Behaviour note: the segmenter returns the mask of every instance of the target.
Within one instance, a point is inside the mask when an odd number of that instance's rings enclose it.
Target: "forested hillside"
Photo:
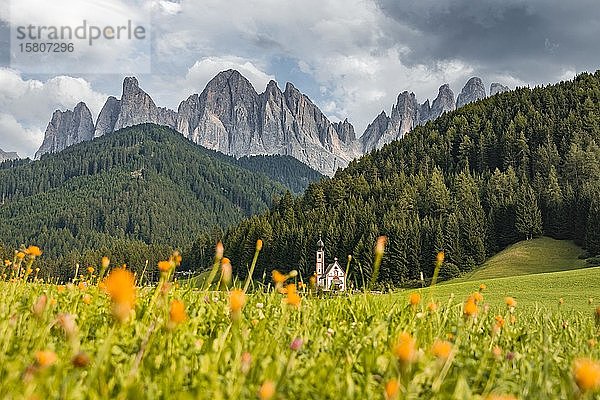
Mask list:
[[[442,272],[445,278],[470,270],[511,243],[543,234],[556,238],[572,239],[586,247],[590,255],[600,252],[600,73],[581,74],[573,81],[533,89],[523,88],[491,97],[464,107],[415,129],[404,138],[353,162],[332,179],[310,185],[303,197],[284,196],[268,213],[248,219],[227,231],[223,238],[227,255],[243,275],[258,237],[265,241],[256,275],[261,277],[265,269],[276,268],[286,270],[297,268],[306,276],[313,273],[315,244],[322,231],[328,261],[336,257],[345,260],[347,255],[352,255],[351,278],[358,284],[369,277],[373,245],[378,235],[387,235],[389,240],[379,277],[380,282],[397,284],[418,278],[420,272],[431,278],[436,253],[443,249],[447,255]],[[190,266],[202,267],[208,264],[216,238],[202,234],[188,260]]]
[[[302,182],[320,176],[308,167],[292,176],[284,166],[291,161],[281,157],[240,161],[194,144],[168,128],[147,124],[125,129],[66,149],[58,154],[44,156],[39,162],[21,161],[3,163],[0,173],[0,239],[9,249],[24,244],[37,244],[45,250],[44,261],[54,260],[55,267],[61,259],[68,261],[62,267],[72,269],[75,262],[96,263],[103,253],[109,253],[121,261],[143,266],[146,259],[164,257],[173,246],[181,248],[190,245],[197,233],[223,229],[245,217],[267,210],[274,196],[281,196],[287,189],[279,182],[253,170],[266,171],[280,171],[278,178],[291,184],[291,189],[300,190]]]
[[[234,159],[236,164],[251,171],[264,174],[270,178],[283,184],[294,194],[302,194],[311,182],[318,181],[324,177],[322,174],[296,159],[290,156],[272,155],[260,155],[251,157],[245,156],[238,159]]]

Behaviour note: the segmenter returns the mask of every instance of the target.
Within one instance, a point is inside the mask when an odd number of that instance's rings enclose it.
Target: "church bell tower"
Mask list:
[[[320,235],[317,243],[316,262],[316,285],[319,286],[321,285],[321,280],[323,277],[325,266],[324,248],[324,244]]]

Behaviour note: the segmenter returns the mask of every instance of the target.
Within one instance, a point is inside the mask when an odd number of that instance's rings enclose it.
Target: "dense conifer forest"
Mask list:
[[[188,247],[199,233],[213,231],[217,232],[247,217],[267,210],[275,196],[280,196],[287,190],[302,191],[308,183],[321,177],[319,173],[290,157],[271,156],[238,160],[193,144],[178,133],[167,128],[149,124],[130,128],[70,147],[57,154],[44,155],[40,161],[23,160],[6,162],[0,166],[0,241],[4,243],[5,257],[22,244],[36,244],[44,249],[44,270],[55,275],[68,276],[76,263],[95,265],[104,254],[141,269],[149,257],[152,263],[170,254],[171,249]]]
[[[470,104],[413,130],[402,140],[392,143],[353,162],[332,179],[311,184],[303,196],[295,198],[288,192],[267,213],[252,217],[231,228],[223,235],[200,235],[187,258],[187,267],[201,269],[210,263],[215,240],[222,238],[226,253],[243,276],[252,256],[256,239],[261,238],[265,243],[256,272],[258,278],[273,268],[285,271],[297,268],[305,277],[313,273],[316,241],[322,231],[328,260],[339,257],[345,265],[346,255],[353,255],[349,277],[358,285],[370,277],[373,245],[378,234],[390,238],[379,275],[379,283],[399,285],[417,279],[422,271],[426,278],[432,276],[435,256],[441,250],[445,251],[446,261],[442,271],[443,277],[448,278],[473,269],[491,255],[515,242],[543,235],[572,240],[585,247],[590,255],[600,254],[600,72],[581,74],[571,81],[534,89],[522,88]]]

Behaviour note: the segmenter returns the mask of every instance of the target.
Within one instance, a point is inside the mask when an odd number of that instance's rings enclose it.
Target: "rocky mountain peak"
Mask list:
[[[493,82],[495,83],[491,83],[490,88],[490,96],[496,95],[496,94],[505,92],[510,90],[510,88],[499,83]]]
[[[387,131],[390,124],[390,119],[387,115],[385,111],[382,111],[375,119],[373,122],[368,125],[364,133],[360,138],[361,144],[361,149],[363,153],[370,151],[375,148],[381,140],[385,132]]]
[[[128,94],[133,93],[139,90],[139,83],[136,77],[125,77],[123,83],[123,94]]]
[[[478,77],[471,77],[467,82],[463,88],[457,99],[456,108],[458,108],[475,101],[483,99],[486,97],[485,89],[481,79]]]
[[[444,113],[455,110],[455,105],[454,94],[449,85],[446,83],[439,87],[438,94],[433,103],[431,109],[431,114],[429,119],[434,119],[438,117]]]
[[[173,110],[159,109],[149,95],[139,87],[138,80],[134,77],[126,77],[123,82],[123,90],[119,106],[118,113],[116,110],[116,99],[111,101],[110,115],[113,119],[117,113],[116,120],[112,130],[118,130],[126,127],[149,122],[174,128],[175,126],[175,119]]]
[[[12,160],[19,159],[19,157],[17,153],[15,152],[7,152],[0,149],[0,163],[8,160]]]
[[[257,95],[256,90],[248,80],[236,70],[230,69],[229,70],[223,71],[219,73],[209,81],[204,90],[203,94],[218,93],[224,95],[232,94],[233,95],[243,93],[249,93],[256,97]]]
[[[282,93],[276,81],[272,80],[270,80],[267,85],[266,88],[265,93],[267,94]]]
[[[85,103],[79,102],[73,110],[64,110],[66,111],[57,110],[53,113],[52,118],[46,129],[43,143],[35,154],[35,159],[39,158],[42,154],[58,152],[71,145],[84,141],[92,139],[94,134],[94,125],[91,113],[89,109]]]
[[[414,93],[406,91],[404,91],[398,95],[396,105],[392,106],[392,111],[390,116],[392,124],[396,126],[399,130],[397,134],[402,135],[410,130],[418,124],[419,117],[418,113],[419,113],[420,106],[417,101]]]
[[[353,125],[349,122],[347,118],[342,121],[333,124],[333,125],[338,134],[339,139],[344,143],[348,144],[356,140],[356,136],[355,131]]]
[[[119,116],[120,111],[120,107],[121,102],[113,96],[109,96],[107,100],[101,110],[97,120],[94,135],[94,137],[99,137],[103,135],[114,131],[117,120]]]

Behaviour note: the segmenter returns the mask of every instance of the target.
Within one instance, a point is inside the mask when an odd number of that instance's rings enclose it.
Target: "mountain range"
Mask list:
[[[283,92],[273,80],[269,82],[264,92],[259,94],[248,80],[236,70],[228,70],[219,73],[209,81],[202,93],[192,95],[180,103],[177,111],[157,106],[149,94],[141,89],[135,77],[124,78],[121,99],[110,96],[102,107],[95,124],[88,106],[80,101],[73,110],[55,111],[46,129],[43,142],[34,157],[38,158],[47,153],[56,153],[74,144],[96,138],[123,128],[143,123],[152,123],[169,127],[176,130],[192,141],[205,147],[237,158],[256,155],[284,155],[293,157],[321,173],[332,176],[338,168],[347,166],[350,161],[403,136],[415,127],[466,104],[487,97],[481,78],[471,78],[456,99],[448,84],[443,84],[433,102],[418,103],[414,93],[405,92],[400,93],[389,117],[383,110],[357,139],[353,125],[346,120],[332,123],[312,101],[288,81]],[[510,89],[502,85],[491,83],[490,96]]]

